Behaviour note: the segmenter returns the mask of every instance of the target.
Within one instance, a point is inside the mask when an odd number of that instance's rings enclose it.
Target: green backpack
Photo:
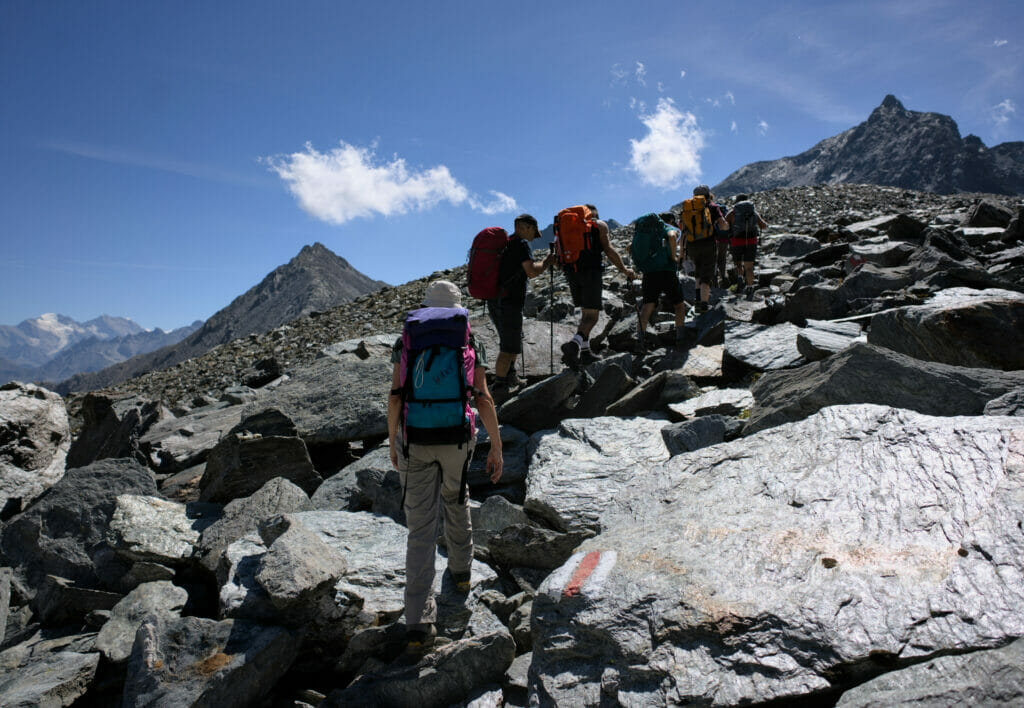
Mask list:
[[[679,230],[664,222],[656,213],[649,213],[637,218],[634,227],[634,234],[631,246],[631,256],[636,267],[643,273],[675,270],[676,265],[671,256],[669,237],[671,232]]]

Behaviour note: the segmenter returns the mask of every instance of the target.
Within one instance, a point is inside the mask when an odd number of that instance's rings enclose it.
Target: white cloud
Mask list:
[[[663,82],[659,81],[657,84],[657,89],[659,93],[664,93],[664,87]]]
[[[763,136],[767,134],[769,128],[769,124],[763,119],[759,121],[758,126],[757,126],[759,134]]]
[[[737,124],[735,120],[734,119],[731,123],[730,127],[730,131],[734,133],[738,133],[738,128]]]
[[[1009,97],[1000,103],[990,108],[990,116],[997,127],[1003,127],[1016,115],[1016,105]]]
[[[1004,39],[996,39],[993,44],[993,46],[997,47],[1001,47],[1006,45],[1007,43],[1008,45],[1008,40]]]
[[[638,83],[642,86],[646,86],[646,75],[647,71],[643,63],[637,60],[635,70],[635,76]]]
[[[610,71],[612,77],[611,82],[611,86],[620,85],[624,85],[628,76],[628,72],[617,63],[615,63]]]
[[[630,110],[634,110],[635,109],[637,104],[637,100],[635,97],[631,97],[629,102],[629,106]]]
[[[308,142],[305,151],[263,160],[286,183],[302,209],[318,219],[339,225],[356,218],[367,218],[377,214],[387,216],[429,209],[444,201],[456,205],[467,204],[474,209],[489,214],[515,209],[515,200],[499,192],[490,192],[496,198],[486,205],[480,202],[442,165],[418,171],[409,169],[404,160],[396,156],[389,162],[377,160],[374,147],[362,148],[341,141],[338,147],[326,153],[319,152]]]
[[[631,169],[639,175],[644,183],[664,189],[677,188],[682,180],[696,180],[701,176],[700,153],[704,146],[704,134],[697,125],[696,117],[691,113],[681,113],[671,99],[663,98],[658,101],[657,110],[651,115],[641,115],[640,119],[649,132],[640,140],[631,139]]]
[[[685,70],[681,70],[680,73],[680,79],[685,78],[686,74],[686,72]]]
[[[726,97],[729,101],[731,105],[735,105],[735,99],[734,95],[731,91],[727,91],[725,94],[725,99]]]

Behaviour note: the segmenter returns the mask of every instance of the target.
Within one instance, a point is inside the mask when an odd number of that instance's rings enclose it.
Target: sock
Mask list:
[[[575,342],[579,347],[582,350],[586,344],[585,340],[579,332],[577,332],[571,341]]]

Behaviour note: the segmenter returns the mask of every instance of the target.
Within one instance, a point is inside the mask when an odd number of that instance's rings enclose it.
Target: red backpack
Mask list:
[[[473,297],[484,300],[494,299],[500,295],[499,273],[501,258],[509,240],[507,232],[502,227],[488,227],[479,232],[474,238],[469,254],[467,277],[469,294]]]
[[[554,227],[556,250],[560,264],[572,266],[575,270],[575,265],[583,251],[592,248],[592,231],[596,222],[590,209],[586,206],[574,206],[560,211],[554,221]]]

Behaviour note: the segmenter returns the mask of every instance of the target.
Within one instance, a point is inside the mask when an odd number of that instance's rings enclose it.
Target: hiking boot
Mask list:
[[[563,354],[562,361],[569,366],[574,368],[579,365],[580,348],[576,341],[571,340],[561,345],[561,350]]]
[[[407,629],[405,637],[405,649],[408,654],[421,654],[427,652],[432,647],[437,635],[436,630],[433,624],[429,624],[423,629]]]
[[[523,383],[514,369],[510,369],[507,375],[507,384],[509,389],[516,389]]]
[[[498,406],[510,399],[513,395],[507,382],[495,382],[490,388],[490,393],[495,405]]]
[[[746,300],[751,301],[754,299],[754,287],[751,285],[747,285],[745,291],[745,296]]]
[[[601,358],[593,354],[589,348],[580,351],[579,357],[579,361],[582,366],[587,366],[595,362],[600,361]]]
[[[451,575],[457,592],[461,594],[465,594],[469,592],[471,588],[471,573],[467,571],[463,573],[456,573],[452,572]]]

